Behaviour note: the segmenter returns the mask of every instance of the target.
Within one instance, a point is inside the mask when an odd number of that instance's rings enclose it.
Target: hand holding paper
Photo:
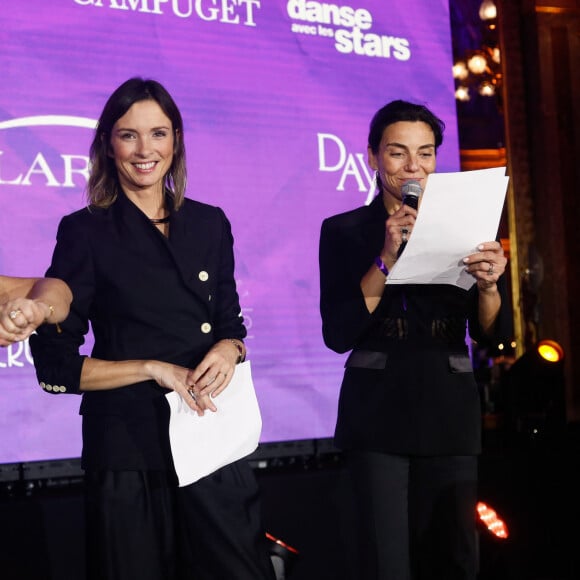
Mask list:
[[[505,167],[496,168],[456,173],[431,174],[422,198],[419,212],[410,238],[403,253],[391,270],[387,280],[389,284],[452,284],[465,289],[470,288],[476,280],[465,270],[464,257],[477,251],[477,245],[496,238],[509,178],[505,174]]]
[[[232,380],[228,386],[216,399],[217,412],[199,416],[185,404],[177,392],[172,392],[166,395],[170,408],[170,417],[169,432],[172,455],[180,486],[188,485],[226,465],[250,454],[257,448],[261,432],[262,422],[259,408],[253,385],[250,362],[249,360],[236,366]]]

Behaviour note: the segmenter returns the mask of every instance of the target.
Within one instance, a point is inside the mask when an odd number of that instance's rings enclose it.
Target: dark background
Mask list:
[[[567,434],[567,443],[557,448],[531,444],[499,452],[493,446],[484,453],[480,462],[480,499],[493,507],[506,522],[510,534],[507,540],[497,540],[481,525],[478,530],[480,557],[480,580],[572,580],[580,577],[580,543],[578,491],[580,485],[578,435],[571,430]],[[267,531],[300,552],[289,560],[286,577],[290,580],[348,580],[348,572],[353,566],[349,548],[354,542],[352,516],[342,496],[347,486],[340,455],[331,451],[329,442],[324,450],[314,450],[314,455],[296,455],[252,461],[263,493],[263,515]],[[23,482],[10,486],[4,484],[0,499],[0,577],[5,580],[84,580],[84,535],[81,477],[74,477]],[[304,445],[299,443],[294,451],[299,453]],[[284,452],[291,453],[293,447],[289,444]]]

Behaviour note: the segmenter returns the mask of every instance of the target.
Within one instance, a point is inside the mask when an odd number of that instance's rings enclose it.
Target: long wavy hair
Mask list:
[[[118,87],[108,99],[100,116],[89,152],[90,174],[86,191],[86,195],[89,206],[105,208],[110,206],[121,192],[121,188],[114,159],[110,155],[111,148],[110,143],[113,126],[136,102],[151,100],[155,101],[172,123],[174,139],[174,147],[172,164],[164,177],[164,190],[173,198],[173,206],[176,211],[182,205],[185,195],[187,176],[183,124],[182,116],[175,102],[166,89],[157,81],[136,77],[128,80]]]

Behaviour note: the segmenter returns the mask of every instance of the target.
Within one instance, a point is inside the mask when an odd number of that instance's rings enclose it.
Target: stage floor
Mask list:
[[[497,450],[483,454],[480,461],[480,498],[499,512],[508,525],[510,536],[507,541],[496,541],[483,527],[479,533],[480,557],[480,580],[574,580],[580,577],[580,468],[580,453],[575,444],[569,442],[557,449],[541,450],[531,448],[503,454]],[[288,580],[350,580],[349,573],[352,567],[347,547],[352,536],[352,521],[340,498],[344,472],[339,454],[327,454],[316,459],[286,457],[276,461],[253,465],[262,489],[265,526],[269,533],[300,551],[286,576]],[[62,486],[57,482],[35,488],[32,484],[2,489],[0,496],[0,579],[9,580],[84,580],[84,567],[82,481],[76,480]]]

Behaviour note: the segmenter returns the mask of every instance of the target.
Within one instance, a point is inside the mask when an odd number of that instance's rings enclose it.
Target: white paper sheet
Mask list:
[[[455,173],[437,173],[430,175],[421,202],[415,226],[403,253],[390,272],[387,280],[387,284],[452,284],[465,289],[470,288],[476,280],[464,270],[463,258],[477,251],[478,244],[496,239],[509,179],[505,174],[506,167],[495,168]]]
[[[169,432],[172,455],[180,487],[188,485],[226,465],[244,457],[253,452],[258,446],[262,425],[261,415],[252,380],[250,360],[235,366],[234,375],[228,387],[214,399],[218,412],[207,411],[200,417],[186,405],[178,393],[172,392],[166,395],[171,410]]]

